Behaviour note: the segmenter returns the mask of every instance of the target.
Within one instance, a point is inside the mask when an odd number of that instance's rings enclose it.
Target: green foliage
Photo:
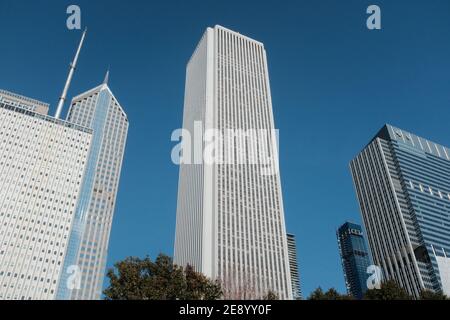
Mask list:
[[[420,295],[420,299],[423,300],[449,300],[449,297],[442,293],[441,292],[437,293],[430,290],[422,290]]]
[[[371,289],[367,290],[364,299],[369,300],[409,300],[414,299],[409,294],[394,281],[389,280],[382,283],[380,289]]]
[[[350,296],[345,294],[340,294],[336,289],[332,288],[325,292],[324,293],[321,287],[319,287],[314,291],[312,292],[308,298],[308,300],[350,300],[354,299]]]
[[[212,281],[202,274],[197,272],[190,266],[183,268],[174,264],[172,258],[162,254],[161,253],[153,263],[149,257],[142,259],[134,257],[130,257],[116,263],[113,268],[108,270],[107,276],[110,280],[110,286],[104,291],[105,299],[110,300],[210,300],[219,299],[222,295],[221,285],[216,281]]]
[[[185,289],[183,300],[216,300],[222,296],[221,284],[217,281],[214,282],[208,279],[207,277],[200,273],[195,271],[192,267],[188,265],[185,269],[186,291]]]

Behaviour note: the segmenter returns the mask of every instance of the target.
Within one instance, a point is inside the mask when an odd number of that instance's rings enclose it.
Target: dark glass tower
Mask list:
[[[296,240],[295,235],[287,233],[287,239],[288,251],[290,271],[293,296],[296,301],[302,299],[302,295],[300,281],[300,275],[298,263],[297,254]]]
[[[421,290],[425,289],[450,295],[450,149],[408,132],[386,124],[363,150],[351,162],[350,166],[370,248],[374,263],[382,268],[384,278],[394,280],[412,295],[419,298]]]
[[[367,248],[362,229],[360,225],[348,222],[346,222],[337,230],[337,236],[346,285],[348,293],[356,298],[361,299],[367,289],[367,285],[366,284],[368,276],[367,272],[367,268],[370,264],[370,259]]]

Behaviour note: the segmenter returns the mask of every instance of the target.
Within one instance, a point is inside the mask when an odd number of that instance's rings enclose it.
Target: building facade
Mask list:
[[[49,108],[49,104],[42,102],[38,100],[27,97],[14,93],[1,89],[0,90],[0,104],[2,101],[5,105],[18,107],[27,110],[35,112],[40,114],[47,115]]]
[[[297,256],[297,249],[295,235],[287,233],[287,241],[288,249],[289,263],[290,269],[291,283],[293,299],[298,300],[302,299],[301,285],[300,280],[300,275]]]
[[[79,200],[82,181],[87,164],[87,160],[92,138],[92,130],[84,127],[46,116],[48,105],[39,101],[0,90],[0,299],[19,299],[28,300],[54,299],[68,245],[68,240],[74,218],[76,204]]]
[[[368,145],[351,161],[350,166],[374,264],[381,267],[385,278],[394,280],[415,297],[419,297],[421,289],[426,289],[450,295],[450,149],[390,125],[385,125]]]
[[[190,264],[209,277],[221,280],[225,298],[248,299],[261,297],[269,291],[275,292],[283,299],[292,299],[292,293],[283,207],[279,173],[265,174],[263,165],[246,162],[239,164],[203,161],[201,152],[199,164],[195,156],[191,163],[186,163],[186,156],[180,165],[174,260],[179,265]],[[183,126],[186,131],[195,136],[195,125],[200,123],[203,131],[274,130],[274,125],[266,53],[262,43],[220,26],[206,30],[187,66]],[[270,140],[265,142],[250,141],[251,150],[265,150],[270,153],[269,166],[277,166],[278,152],[276,143]],[[219,149],[219,156],[230,159],[230,155],[234,150]],[[195,139],[194,146],[205,147],[201,139]],[[248,152],[243,152],[238,155],[248,158]]]
[[[100,299],[105,273],[109,239],[116,201],[129,124],[126,114],[107,84],[108,74],[103,84],[73,98],[67,117],[68,122],[91,128],[93,132],[92,147],[89,155],[88,166],[82,190],[83,197],[77,208],[73,230],[70,241],[71,246],[65,262],[65,278],[70,277],[69,267],[76,266],[76,272],[79,273],[78,285],[68,289],[62,280],[58,293],[58,299],[72,299],[91,300]]]
[[[357,224],[349,222],[345,222],[337,231],[337,239],[344,275],[347,291],[349,294],[358,299],[362,299],[367,289],[367,280],[369,275],[367,272],[367,268],[371,265],[370,258],[361,226]]]

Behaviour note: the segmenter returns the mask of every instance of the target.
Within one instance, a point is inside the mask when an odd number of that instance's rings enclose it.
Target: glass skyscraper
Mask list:
[[[367,289],[367,277],[368,279],[367,269],[370,264],[370,259],[363,233],[362,227],[356,223],[346,222],[337,230],[337,237],[346,286],[348,294],[349,294],[358,299],[362,299]]]
[[[281,299],[292,299],[292,294],[280,177],[279,173],[267,174],[264,165],[245,161],[242,163],[181,163],[179,178],[174,261],[180,265],[191,264],[197,270],[212,278],[221,280],[225,299],[244,299],[261,298],[270,291],[276,292]],[[274,131],[274,124],[266,52],[262,43],[220,26],[207,29],[187,65],[183,126],[186,131],[195,134],[195,122],[200,123],[205,130],[230,131]],[[248,143],[252,150],[266,150],[270,155],[267,159],[272,168],[277,167],[278,153],[276,141],[269,139],[263,142],[252,140]],[[218,153],[226,156],[233,153],[234,149]],[[248,159],[250,153],[242,152],[237,155]],[[201,136],[197,141],[202,142]]]
[[[288,250],[290,270],[293,299],[297,300],[302,299],[301,285],[300,280],[300,275],[298,262],[297,255],[297,249],[295,235],[287,233],[287,238]]]
[[[69,250],[65,262],[63,278],[60,284],[57,299],[74,299],[91,300],[100,298],[105,274],[108,246],[117,194],[129,123],[126,114],[107,84],[108,76],[107,73],[104,83],[92,89],[73,98],[66,120],[72,123],[91,128],[93,132],[93,140],[86,173],[81,192],[81,200],[77,207],[75,219],[71,234]],[[80,276],[80,287],[68,289],[64,281],[71,275],[68,271],[71,266],[75,266]]]
[[[426,289],[450,294],[450,150],[446,147],[390,125],[385,125],[363,150],[351,161],[350,166],[374,263],[382,268],[384,277],[388,279],[393,279],[415,297],[419,297],[421,289]]]

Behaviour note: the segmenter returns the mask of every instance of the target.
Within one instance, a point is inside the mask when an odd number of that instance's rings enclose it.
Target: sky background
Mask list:
[[[275,121],[280,133],[280,163],[287,231],[296,234],[303,293],[307,295],[318,286],[345,291],[335,232],[336,228],[347,220],[362,222],[347,164],[386,122],[450,147],[450,4],[449,0],[415,1],[314,0],[304,1],[130,1],[40,1],[0,0],[0,88],[49,102],[53,114],[81,33],[66,29],[66,6],[77,3],[82,9],[82,26],[89,29],[69,94],[69,98],[99,84],[110,66],[110,87],[128,115],[130,124],[128,139],[110,242],[108,266],[128,256],[156,256],[160,251],[172,255],[175,229],[178,169],[171,161],[170,152],[175,143],[170,141],[172,130],[181,127],[186,64],[206,27],[219,24],[263,42],[267,51]],[[366,27],[366,8],[372,4],[380,5],[382,13],[382,31],[369,31]]]

